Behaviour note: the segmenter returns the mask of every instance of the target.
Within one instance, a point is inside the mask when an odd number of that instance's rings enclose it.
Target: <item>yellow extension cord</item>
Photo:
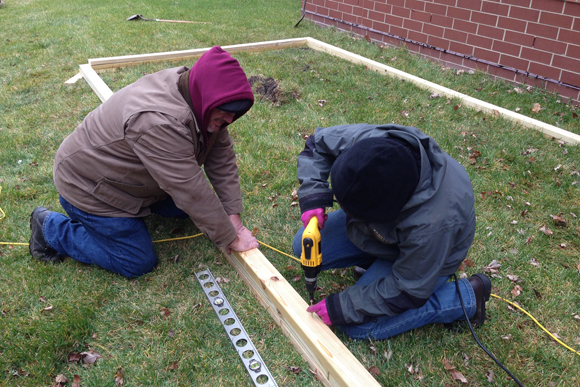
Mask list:
[[[580,352],[577,351],[567,345],[550,332],[541,324],[528,312],[522,308],[518,305],[512,302],[494,294],[491,294],[492,297],[496,298],[505,302],[516,308],[524,313],[529,317],[545,332],[554,340],[561,345],[567,349],[580,356]],[[172,238],[153,241],[154,243],[158,243],[181,240],[190,239],[198,237],[203,235],[203,233],[199,233],[191,236]],[[260,241],[257,241],[262,245],[268,248],[296,261],[300,262],[300,260],[275,248],[264,243]],[[16,245],[27,246],[30,244],[25,243],[0,242],[0,245]],[[0,220],[5,217],[4,211],[0,208]],[[2,188],[0,185],[0,193]]]

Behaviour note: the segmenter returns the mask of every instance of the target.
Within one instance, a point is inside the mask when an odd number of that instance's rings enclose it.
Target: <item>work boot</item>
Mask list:
[[[482,325],[486,317],[485,303],[489,300],[491,292],[491,282],[488,276],[481,273],[477,273],[467,279],[473,289],[476,301],[476,311],[474,315],[470,320],[473,327]],[[450,323],[445,323],[444,326],[449,330],[453,332],[463,332],[464,325],[460,323],[465,320],[457,320]]]
[[[31,255],[39,261],[56,263],[61,262],[65,257],[49,246],[44,237],[42,228],[45,218],[52,212],[44,207],[36,207],[31,214],[30,219],[31,236],[29,242],[29,250]]]
[[[486,316],[486,312],[485,303],[489,300],[491,292],[491,282],[490,278],[486,275],[482,273],[477,273],[468,278],[468,280],[471,285],[473,289],[476,300],[476,311],[474,315],[470,320],[473,326],[478,326],[484,323]]]

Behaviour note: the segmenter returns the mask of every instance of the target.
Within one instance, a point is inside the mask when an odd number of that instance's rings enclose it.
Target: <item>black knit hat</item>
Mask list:
[[[359,141],[340,155],[335,161],[331,170],[331,179],[332,191],[336,199],[347,215],[357,219],[375,222],[383,222],[395,219],[413,194],[419,182],[420,170],[417,159],[409,147],[405,146],[402,142],[388,138],[376,137]]]
[[[241,99],[243,100],[238,100],[226,103],[219,106],[217,108],[223,111],[231,113],[237,113],[242,111],[246,111],[251,107],[253,102],[249,100]]]

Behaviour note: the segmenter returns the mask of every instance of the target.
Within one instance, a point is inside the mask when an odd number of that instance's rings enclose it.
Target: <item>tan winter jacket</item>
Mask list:
[[[91,112],[77,128],[63,141],[56,155],[53,173],[57,189],[66,200],[81,210],[96,215],[110,217],[141,217],[151,214],[148,206],[170,195],[178,207],[187,213],[199,229],[203,232],[219,247],[228,245],[236,238],[236,232],[227,215],[242,213],[243,208],[233,143],[226,128],[211,135],[206,145],[191,108],[179,91],[178,84],[181,75],[187,72],[186,66],[161,71],[147,76],[113,94],[110,99]]]

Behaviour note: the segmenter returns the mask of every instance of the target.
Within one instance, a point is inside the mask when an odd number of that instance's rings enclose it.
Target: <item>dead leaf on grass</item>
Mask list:
[[[79,363],[82,358],[81,354],[79,352],[73,351],[69,353],[67,357],[69,363]]]
[[[67,384],[68,382],[68,380],[65,375],[61,374],[60,374],[56,376],[55,381],[57,384],[62,385]]]
[[[173,363],[172,363],[169,368],[170,372],[171,371],[177,370],[179,366],[177,362]]]
[[[494,383],[494,374],[493,370],[488,370],[488,372],[486,372],[486,377],[488,382],[490,383]]]
[[[523,289],[520,285],[516,285],[511,291],[511,295],[512,294],[514,298],[520,295],[523,290]]]
[[[117,386],[123,386],[124,384],[124,382],[123,371],[121,367],[119,367],[115,374],[114,379],[115,382]]]
[[[512,275],[508,274],[507,277],[510,281],[515,282],[521,282],[521,279],[516,275]]]
[[[90,351],[82,352],[80,354],[84,364],[93,364],[99,359],[103,357],[97,352],[93,350],[88,350]]]
[[[71,387],[81,387],[80,384],[81,377],[80,376],[75,374],[73,377],[73,383]]]
[[[540,227],[539,230],[540,231],[546,235],[550,236],[553,235],[553,231],[552,231],[549,229],[544,225]]]
[[[449,360],[446,358],[444,358],[443,361],[444,368],[449,371],[455,369],[456,367],[450,364]]]
[[[458,371],[454,370],[452,370],[451,373],[453,380],[459,381],[463,383],[468,383],[468,381],[462,373]]]
[[[550,216],[558,226],[566,226],[567,223],[566,220],[562,217],[558,215],[550,215]]]
[[[160,311],[160,316],[161,314],[162,318],[167,318],[171,313],[171,312],[168,308],[164,307],[162,307]]]
[[[538,103],[534,103],[533,107],[531,109],[532,112],[538,114],[541,109],[541,105]]]
[[[373,366],[369,368],[368,371],[372,376],[376,376],[380,375],[380,370],[377,366]]]
[[[530,261],[530,264],[534,265],[532,266],[540,267],[540,263],[534,258],[533,257]]]
[[[289,367],[285,367],[293,373],[295,374],[299,374],[302,370],[300,367],[294,366],[287,366]]]

